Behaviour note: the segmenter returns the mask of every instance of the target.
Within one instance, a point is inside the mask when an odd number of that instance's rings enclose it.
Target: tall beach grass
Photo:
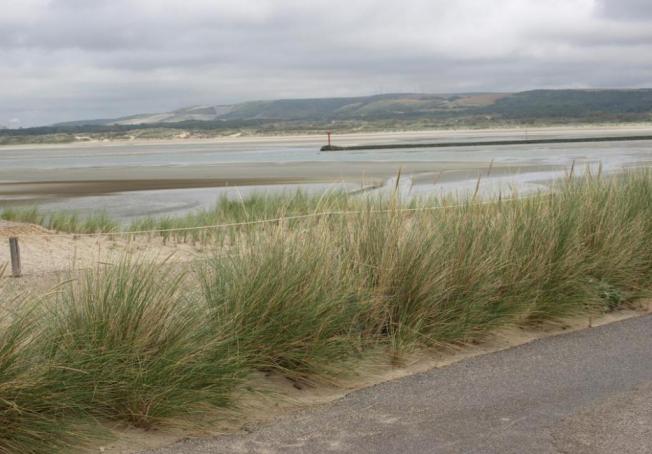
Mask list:
[[[107,213],[100,211],[96,213],[85,216],[81,216],[74,212],[64,212],[44,213],[36,207],[18,208],[13,208],[5,208],[0,211],[0,219],[10,221],[28,223],[39,225],[51,230],[59,232],[78,233],[102,233],[115,232],[119,230],[120,226],[118,222],[110,217]]]
[[[184,277],[169,267],[126,261],[116,265],[87,272],[78,280],[64,285],[48,308],[45,336],[49,338],[47,356],[55,364],[66,365],[58,370],[56,380],[75,390],[74,401],[89,414],[108,419],[125,421],[146,428],[170,418],[198,412],[211,406],[228,407],[233,389],[242,377],[243,360],[234,337],[223,327],[208,331],[205,322],[207,312],[186,296],[180,286]]]
[[[33,304],[23,300],[15,301],[8,301],[0,299],[0,453],[46,453],[74,447],[87,440],[92,432],[88,430],[86,422],[71,424],[79,413],[79,409],[70,398],[70,394],[75,391],[62,384],[52,380],[51,372],[55,369],[43,352],[45,347],[42,326]]]
[[[70,430],[69,421],[108,420],[149,428],[237,405],[236,392],[254,371],[280,374],[297,383],[334,382],[363,356],[381,351],[396,360],[409,350],[480,341],[499,326],[533,325],[579,314],[592,314],[613,310],[631,300],[649,294],[652,283],[652,171],[635,171],[613,177],[584,177],[560,182],[550,193],[524,199],[477,204],[474,199],[412,201],[408,211],[399,197],[383,199],[338,196],[332,201],[299,194],[276,204],[251,201],[218,218],[186,220],[186,224],[276,216],[287,213],[339,210],[348,214],[313,217],[240,230],[226,252],[221,238],[205,239],[214,251],[186,275],[172,261],[159,266],[130,260],[114,265],[104,265],[65,282],[25,316],[6,315],[0,327],[0,452],[47,452],[48,442],[82,438]]]

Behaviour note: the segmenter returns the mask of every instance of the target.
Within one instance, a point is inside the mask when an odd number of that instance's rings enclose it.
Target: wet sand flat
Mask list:
[[[156,167],[150,168],[122,168],[83,170],[69,169],[55,173],[33,171],[24,176],[26,181],[0,183],[0,202],[37,203],[42,200],[66,197],[76,197],[124,192],[181,189],[256,186],[283,185],[299,185],[303,183],[325,183],[340,182],[374,186],[381,185],[387,179],[397,175],[399,171],[406,175],[412,175],[415,183],[449,182],[477,177],[491,169],[492,175],[507,175],[519,172],[535,172],[560,170],[559,166],[540,165],[518,166],[493,166],[489,163],[431,162],[328,162],[324,163],[260,164],[225,164],[208,168],[192,166],[181,168]],[[52,178],[44,181],[40,178]]]
[[[122,166],[117,162],[115,166],[78,168],[48,169],[21,169],[20,174],[0,170],[0,184],[4,189],[19,183],[38,183],[108,181],[186,181],[193,180],[214,181],[208,185],[218,184],[248,184],[294,181],[326,181],[348,180],[358,181],[365,177],[385,178],[394,174],[400,169],[410,173],[427,172],[442,170],[467,170],[479,167],[477,162],[450,161],[393,161],[381,160],[347,161],[344,156],[343,160],[321,161],[275,162],[261,160],[260,162],[227,162],[210,165],[161,166]],[[481,167],[490,163],[480,163]]]
[[[454,150],[434,149],[414,149],[383,151],[318,152],[325,139],[321,136],[292,136],[288,137],[235,137],[195,141],[89,143],[68,145],[0,147],[0,208],[19,205],[41,205],[47,210],[78,210],[82,213],[102,209],[121,218],[158,214],[180,214],[190,209],[212,206],[222,194],[239,196],[243,193],[294,190],[304,188],[318,191],[338,185],[353,190],[369,187],[389,186],[399,171],[410,188],[417,187],[420,194],[436,190],[474,189],[476,178],[492,167],[492,177],[483,180],[494,183],[492,191],[504,191],[505,186],[529,186],[528,190],[543,189],[539,183],[558,177],[575,162],[576,168],[601,163],[607,172],[648,165],[652,158],[652,143],[640,141],[614,143],[463,147]],[[652,133],[652,125],[635,125],[624,127],[559,128],[373,133],[336,135],[335,144],[353,145],[395,141],[399,142],[513,139],[526,137],[566,137]]]

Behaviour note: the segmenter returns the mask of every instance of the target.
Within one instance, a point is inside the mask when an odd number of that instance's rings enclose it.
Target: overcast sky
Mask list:
[[[361,95],[394,92],[437,92],[508,91],[542,88],[652,87],[652,0],[118,0],[0,0],[0,124],[13,127],[37,125],[67,120],[110,117],[145,112],[158,112],[198,104],[217,104],[259,99]]]

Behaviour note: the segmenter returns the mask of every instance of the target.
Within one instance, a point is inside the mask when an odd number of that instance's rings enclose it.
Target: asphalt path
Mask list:
[[[444,367],[353,392],[341,400],[293,414],[250,431],[203,440],[188,440],[166,448],[147,452],[153,454],[264,453],[528,453],[637,453],[652,453],[652,314],[590,329],[542,339],[511,349],[469,359]]]

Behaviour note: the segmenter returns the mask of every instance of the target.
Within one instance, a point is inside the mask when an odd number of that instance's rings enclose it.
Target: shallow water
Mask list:
[[[626,162],[644,157],[650,158],[652,142],[636,141],[607,143],[522,145],[474,147],[458,147],[446,149],[428,149],[368,150],[337,152],[320,152],[318,146],[266,143],[244,145],[230,144],[198,144],[126,145],[51,148],[0,149],[0,177],[5,179],[10,171],[18,172],[15,176],[20,178],[20,172],[32,170],[89,169],[124,167],[175,167],[244,163],[337,162],[375,161],[382,162],[425,162],[436,161],[449,162],[453,161],[511,163],[567,164],[573,160],[600,160],[606,164]]]
[[[292,191],[300,188],[316,192],[338,188],[348,190],[385,182],[385,187],[375,191],[388,191],[395,187],[395,176],[399,168],[405,169],[400,184],[402,192],[409,196],[432,194],[464,193],[474,191],[481,174],[480,190],[484,195],[506,194],[515,191],[522,193],[545,189],[547,182],[562,175],[574,163],[579,174],[590,164],[595,170],[600,163],[604,172],[616,172],[626,167],[649,166],[652,161],[652,142],[637,142],[469,147],[445,149],[414,149],[343,152],[318,152],[322,139],[317,136],[292,139],[246,140],[203,143],[131,144],[94,144],[65,146],[0,148],[0,206],[37,204],[46,210],[73,210],[82,213],[103,210],[118,218],[129,219],[146,215],[172,215],[212,206],[221,194],[234,199],[254,192]],[[120,191],[120,181],[169,181],[169,188],[153,190]],[[41,182],[83,182],[78,189],[61,194],[55,189],[38,189]],[[207,187],[175,188],[175,181],[183,180],[201,186],[205,180]],[[94,188],[93,182],[111,180],[112,190]],[[231,185],[229,178],[238,178],[247,182]],[[427,138],[406,136],[405,140],[427,140]],[[486,175],[490,162],[494,169],[491,175]]]

